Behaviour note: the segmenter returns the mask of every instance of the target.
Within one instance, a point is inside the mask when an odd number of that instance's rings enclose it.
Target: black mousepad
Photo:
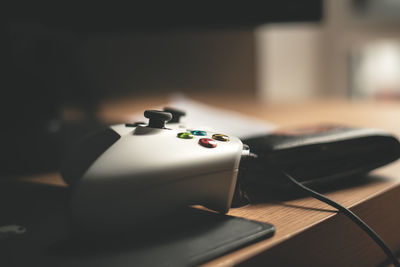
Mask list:
[[[101,233],[93,236],[77,231],[70,227],[67,216],[69,191],[67,188],[23,183],[15,181],[1,181],[0,186],[0,266],[145,266],[191,266],[200,264],[261,239],[274,235],[274,227],[268,224],[191,208],[179,215],[169,216],[143,228],[127,232],[118,237],[111,237]]]

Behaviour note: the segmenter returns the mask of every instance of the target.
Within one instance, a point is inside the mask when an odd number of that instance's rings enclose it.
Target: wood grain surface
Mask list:
[[[384,263],[385,256],[373,241],[348,219],[327,205],[309,197],[303,197],[290,200],[278,200],[230,209],[230,215],[271,223],[276,226],[276,234],[271,238],[258,242],[205,264],[205,266],[230,266],[234,265],[253,266],[373,266]],[[318,100],[308,103],[277,105],[268,105],[248,96],[200,95],[191,96],[197,100],[213,106],[235,111],[283,126],[291,126],[320,123],[336,123],[355,126],[382,128],[400,137],[400,104],[396,102],[355,102],[340,100]],[[353,210],[382,236],[393,250],[400,251],[400,161],[373,172],[364,183],[336,188],[327,192],[327,196]],[[151,108],[163,106],[167,101],[167,96],[142,96],[133,98],[120,99],[101,104],[100,114],[108,122],[126,121],[132,114]],[[58,173],[20,178],[25,180],[64,186],[65,185]]]

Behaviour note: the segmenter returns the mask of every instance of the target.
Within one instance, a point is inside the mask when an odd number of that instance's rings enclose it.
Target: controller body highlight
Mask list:
[[[238,138],[221,133],[206,131],[202,129],[186,129],[177,122],[164,124],[171,119],[171,113],[156,111],[146,111],[144,115],[150,119],[148,124],[127,124],[115,125],[86,137],[69,154],[62,169],[63,178],[72,186],[71,207],[73,221],[84,227],[103,231],[131,227],[153,221],[161,216],[190,205],[202,205],[208,208],[225,214],[230,208],[235,188],[239,165],[242,156],[246,156],[249,152]]]

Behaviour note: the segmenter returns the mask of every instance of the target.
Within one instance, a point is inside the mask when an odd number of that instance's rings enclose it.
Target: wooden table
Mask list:
[[[310,197],[299,199],[253,205],[231,209],[228,214],[271,223],[277,228],[274,237],[256,243],[207,263],[206,266],[229,266],[234,265],[257,266],[373,266],[384,262],[385,256],[370,238],[355,225],[341,214],[337,214],[334,209]],[[400,136],[400,104],[395,102],[354,102],[339,100],[322,100],[292,105],[268,105],[257,102],[254,98],[239,96],[206,96],[198,95],[192,97],[213,106],[233,110],[283,126],[329,122],[349,125],[381,128]],[[368,183],[348,188],[343,188],[327,193],[327,196],[350,208],[378,232],[393,250],[400,251],[400,161],[373,172],[374,178]],[[166,104],[166,96],[159,96],[158,98],[141,96],[137,98],[132,98],[104,103],[99,112],[104,119],[110,121],[123,120],[130,114]],[[65,186],[58,174],[47,174],[33,177],[22,177],[26,180]]]

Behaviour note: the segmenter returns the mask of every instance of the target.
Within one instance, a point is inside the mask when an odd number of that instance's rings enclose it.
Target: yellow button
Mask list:
[[[215,140],[220,141],[226,142],[231,140],[229,138],[227,135],[221,134],[215,134],[211,137]]]

